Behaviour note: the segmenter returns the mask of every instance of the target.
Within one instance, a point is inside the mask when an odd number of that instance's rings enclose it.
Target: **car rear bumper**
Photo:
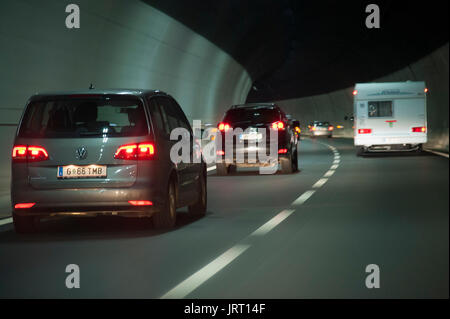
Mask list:
[[[332,135],[332,131],[326,130],[315,130],[317,131],[312,131],[311,134],[313,136],[330,136]]]
[[[138,216],[151,214],[159,209],[162,204],[158,197],[156,192],[146,188],[134,188],[107,188],[85,189],[70,189],[36,190],[31,188],[26,192],[18,192],[13,190],[12,195],[12,208],[15,213],[21,215],[43,215],[47,216],[64,215],[83,216],[106,215],[131,215]],[[127,201],[145,200],[151,201],[153,205],[139,206],[134,206]],[[36,203],[32,208],[24,209],[16,209],[14,208],[17,203]]]

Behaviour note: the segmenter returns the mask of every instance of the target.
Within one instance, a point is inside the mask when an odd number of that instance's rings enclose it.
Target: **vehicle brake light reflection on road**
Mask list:
[[[132,200],[128,201],[131,205],[136,206],[151,206],[154,204],[150,201],[146,200]]]
[[[361,134],[370,134],[372,133],[372,129],[358,129],[358,133]]]
[[[17,203],[19,204],[15,204],[14,208],[17,209],[27,209],[32,207],[36,204],[34,203]]]

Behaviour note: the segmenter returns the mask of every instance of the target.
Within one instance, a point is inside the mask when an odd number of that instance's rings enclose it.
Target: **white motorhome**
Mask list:
[[[354,143],[357,148],[357,154],[361,155],[365,152],[396,151],[420,151],[422,148],[422,144],[427,142],[427,121],[426,98],[427,89],[424,82],[416,82],[409,81],[405,82],[375,83],[362,83],[356,84],[354,92]]]

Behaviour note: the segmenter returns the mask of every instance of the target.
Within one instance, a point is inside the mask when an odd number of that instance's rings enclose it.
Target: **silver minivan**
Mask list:
[[[128,217],[152,217],[154,226],[158,228],[170,228],[176,224],[176,207],[188,206],[192,215],[205,215],[207,202],[206,183],[206,166],[202,159],[200,145],[193,136],[191,127],[179,104],[169,95],[160,91],[146,90],[101,90],[93,89],[85,91],[39,94],[33,96],[29,99],[18,127],[12,151],[12,168],[11,195],[14,225],[17,232],[31,232],[37,230],[40,218],[55,216],[95,216],[107,214]],[[170,150],[177,141],[170,139],[171,130],[184,127],[190,138],[190,162],[174,163],[170,157]]]

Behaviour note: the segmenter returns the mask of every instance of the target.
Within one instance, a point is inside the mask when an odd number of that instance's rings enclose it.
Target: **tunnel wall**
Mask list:
[[[429,142],[424,146],[432,149],[449,152],[449,44],[447,44],[425,57],[403,69],[383,77],[375,80],[374,82],[415,81],[424,81],[429,90],[427,97],[428,138]],[[353,113],[353,87],[325,94],[296,99],[277,101],[287,113],[291,114],[301,122],[303,131],[310,121],[319,120],[329,121],[336,126],[340,125],[344,127],[343,129],[336,129],[334,133],[336,136],[349,137],[353,137],[353,124],[350,120],[344,121],[345,116],[351,117]]]
[[[205,123],[217,123],[219,117],[231,104],[244,102],[252,82],[246,70],[228,55],[210,42],[170,17],[142,2],[135,0],[79,0],[75,2],[80,7],[80,29],[66,29],[65,18],[70,14],[65,12],[66,7],[72,1],[50,0],[2,0],[0,14],[0,65],[2,80],[0,88],[0,141],[3,152],[0,153],[0,179],[4,184],[9,182],[10,151],[14,133],[27,99],[36,92],[81,89],[87,89],[92,82],[98,88],[145,88],[162,90],[172,95],[180,104],[190,120],[200,119]]]

